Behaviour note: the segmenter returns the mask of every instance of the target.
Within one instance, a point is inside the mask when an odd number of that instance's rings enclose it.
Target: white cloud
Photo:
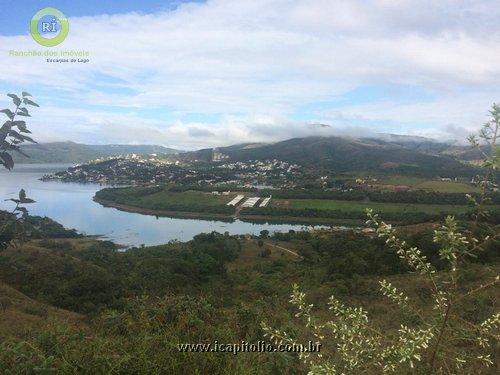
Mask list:
[[[54,97],[44,94],[44,107],[39,114],[44,120],[34,120],[36,129],[45,129],[39,137],[50,139],[65,137],[89,142],[93,133],[96,140],[136,141],[193,147],[247,140],[256,141],[313,134],[318,131],[306,124],[313,121],[325,121],[343,127],[377,121],[401,124],[401,132],[441,134],[449,124],[467,129],[480,124],[491,101],[499,100],[500,66],[500,11],[496,0],[395,1],[381,0],[364,1],[308,0],[213,0],[206,3],[186,4],[173,11],[155,14],[129,14],[70,18],[71,30],[63,49],[88,50],[93,54],[89,64],[48,64],[39,59],[7,57],[9,49],[39,49],[29,36],[0,37],[0,82],[14,87],[37,86],[58,90]],[[363,105],[348,104],[345,108],[325,110],[301,124],[291,120],[291,115],[305,104],[336,98],[357,87],[382,83],[418,86],[434,94],[436,100],[402,104],[381,101]],[[215,124],[169,121],[159,118],[147,121],[133,115],[135,109],[156,107],[180,113],[224,114],[222,122]],[[433,129],[413,129],[404,124],[419,122],[432,123]],[[101,82],[103,75],[119,79],[120,84]],[[123,92],[110,94],[107,87],[123,87]],[[125,107],[123,115],[116,115],[116,107]],[[80,108],[99,104],[99,110]],[[382,127],[373,131],[388,130]]]

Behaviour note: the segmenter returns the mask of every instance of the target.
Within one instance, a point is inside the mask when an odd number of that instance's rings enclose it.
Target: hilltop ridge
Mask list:
[[[24,163],[28,164],[43,163],[83,163],[100,157],[115,156],[134,153],[139,154],[156,154],[171,155],[182,151],[157,145],[126,145],[120,144],[92,145],[82,144],[70,141],[23,145],[21,148],[30,158],[17,154],[13,156],[16,163]]]

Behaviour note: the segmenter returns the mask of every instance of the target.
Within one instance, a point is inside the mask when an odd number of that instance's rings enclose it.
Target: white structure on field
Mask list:
[[[272,196],[269,196],[269,197],[262,199],[264,200],[260,203],[259,207],[266,207],[270,201]]]
[[[244,197],[244,195],[237,195],[236,197],[231,200],[231,201],[227,203],[227,206],[236,206],[236,204],[238,204]]]
[[[258,197],[254,197],[252,198],[248,198],[242,205],[242,207],[252,207],[258,202],[260,198]]]

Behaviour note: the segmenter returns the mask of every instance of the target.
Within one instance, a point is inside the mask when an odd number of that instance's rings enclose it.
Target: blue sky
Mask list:
[[[53,7],[60,10],[68,17],[93,16],[105,14],[119,14],[132,12],[145,13],[153,13],[175,9],[178,5],[182,4],[183,0],[147,0],[143,1],[131,0],[87,0],[83,1],[67,0],[35,1],[33,0],[2,0],[2,12],[0,15],[0,35],[13,35],[26,34],[28,22],[35,13],[39,10],[46,7]]]
[[[381,2],[376,0],[340,2],[332,0],[211,0],[203,2],[159,1],[17,1],[3,0],[0,18],[0,86],[3,93],[29,90],[42,106],[34,114],[31,125],[36,138],[42,141],[67,140],[89,143],[154,143],[187,149],[252,141],[263,142],[310,135],[372,135],[383,132],[429,136],[440,139],[462,139],[485,121],[489,106],[500,99],[500,43],[499,8],[494,0],[460,1]],[[89,63],[47,63],[44,58],[9,57],[8,50],[46,50],[33,41],[26,30],[35,11],[47,6],[58,8],[70,19],[70,33],[64,43],[50,50],[86,50],[91,54]],[[1,98],[0,104],[6,107],[8,98]],[[329,124],[328,128],[313,126],[317,123]]]

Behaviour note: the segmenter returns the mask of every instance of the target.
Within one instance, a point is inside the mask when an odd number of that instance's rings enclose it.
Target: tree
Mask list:
[[[491,203],[491,191],[493,186],[495,186],[495,180],[496,174],[500,167],[500,147],[497,142],[500,137],[500,104],[494,103],[490,112],[491,118],[482,127],[478,135],[471,135],[468,139],[470,143],[474,148],[478,149],[483,156],[482,167],[485,172],[481,179],[480,175],[476,179],[480,181],[481,192],[479,200],[467,194],[468,201],[475,207],[475,224],[477,225],[481,219],[487,218],[489,214],[485,206],[486,204]],[[483,145],[489,146],[490,153],[486,154],[481,147]]]
[[[21,97],[15,94],[6,94],[11,98],[14,105],[14,110],[8,109],[0,110],[0,113],[4,113],[8,119],[0,129],[0,162],[6,169],[11,170],[14,166],[14,161],[11,153],[16,152],[28,157],[19,146],[25,142],[37,143],[32,138],[27,135],[31,133],[27,127],[26,122],[17,118],[22,117],[31,117],[26,106],[34,106],[38,107],[40,106],[30,99],[31,94],[22,91]],[[0,250],[5,248],[23,233],[22,228],[23,220],[28,216],[28,211],[23,205],[35,202],[26,196],[25,190],[21,189],[17,198],[8,199],[16,204],[14,209],[10,212],[0,211]]]
[[[294,284],[290,302],[298,309],[296,316],[303,319],[306,330],[324,349],[326,341],[336,351],[332,353],[300,353],[299,357],[309,368],[311,374],[327,374],[381,372],[455,373],[459,371],[469,371],[473,368],[492,365],[492,347],[498,342],[500,327],[500,313],[496,312],[478,323],[461,314],[461,309],[477,294],[496,285],[500,280],[499,275],[475,288],[466,291],[461,284],[466,263],[488,246],[500,246],[500,226],[485,225],[481,221],[489,215],[486,207],[498,168],[498,141],[500,124],[500,105],[494,104],[491,111],[491,119],[483,127],[478,135],[469,138],[473,146],[480,148],[480,141],[490,146],[491,154],[484,154],[483,169],[485,173],[481,181],[482,193],[479,199],[468,197],[475,209],[473,220],[464,227],[452,216],[448,216],[440,227],[434,231],[433,241],[439,245],[439,260],[447,266],[440,273],[419,248],[411,246],[400,238],[395,228],[381,220],[372,210],[367,210],[368,224],[376,230],[377,236],[385,240],[388,247],[393,250],[417,277],[426,281],[426,289],[432,297],[432,306],[419,307],[413,300],[386,280],[380,281],[380,291],[399,309],[408,313],[412,317],[411,324],[403,321],[396,332],[380,331],[370,322],[367,311],[360,307],[347,306],[333,296],[328,301],[329,310],[334,314],[327,322],[313,315],[313,305],[306,302],[306,295]],[[262,327],[266,335],[278,343],[298,344],[297,340],[282,330],[275,329],[263,322]]]
[[[260,237],[263,238],[267,238],[269,235],[269,231],[267,230],[264,230],[260,231]]]

